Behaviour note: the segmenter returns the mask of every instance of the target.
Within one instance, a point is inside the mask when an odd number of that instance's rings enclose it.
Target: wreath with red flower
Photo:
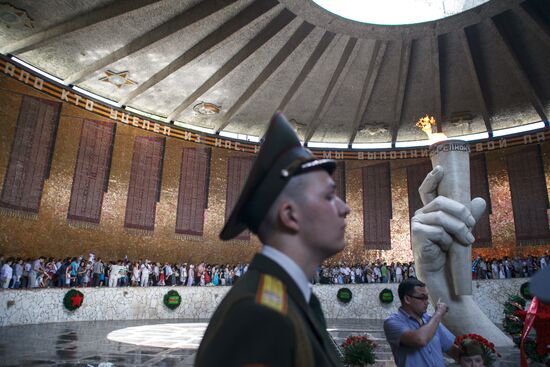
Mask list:
[[[496,350],[494,344],[486,339],[480,335],[471,333],[459,336],[455,339],[455,343],[461,351],[461,352],[465,352],[465,344],[468,343],[474,342],[480,345],[482,352],[481,356],[486,367],[491,367],[496,360],[496,356],[500,357],[500,354]]]
[[[544,363],[545,360],[550,357],[550,353],[546,348],[547,340],[550,340],[548,328],[545,324],[550,323],[550,306],[542,304],[537,315],[539,319],[535,327],[535,337],[532,333],[525,338],[524,349],[527,358],[534,362]],[[527,313],[525,310],[526,302],[524,298],[518,295],[510,295],[504,306],[504,312],[503,327],[505,331],[511,335],[515,344],[519,347],[521,340],[521,336],[524,326],[525,317]]]
[[[375,355],[374,350],[377,346],[376,343],[365,336],[349,336],[344,342],[341,346],[343,350],[344,359],[344,363],[350,365],[356,365],[375,364]]]
[[[75,289],[70,289],[65,295],[63,299],[63,303],[65,308],[70,311],[73,311],[81,307],[84,299],[84,294],[81,292]]]

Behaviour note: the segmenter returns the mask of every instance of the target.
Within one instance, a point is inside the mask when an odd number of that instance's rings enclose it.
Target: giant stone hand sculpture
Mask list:
[[[440,300],[449,306],[449,310],[444,319],[444,324],[456,335],[471,333],[476,333],[493,342],[497,346],[513,346],[512,340],[496,327],[482,311],[467,290],[471,288],[472,283],[470,270],[465,274],[453,274],[457,266],[452,267],[454,259],[451,255],[453,248],[460,249],[470,247],[474,241],[471,231],[476,222],[485,210],[485,201],[480,198],[476,198],[464,204],[443,196],[437,196],[439,186],[445,174],[444,169],[440,166],[436,166],[433,171],[429,173],[419,189],[420,194],[424,207],[417,211],[411,221],[412,242],[417,274],[418,278],[427,284],[431,299],[433,304]],[[458,278],[459,280],[459,290],[454,286]]]

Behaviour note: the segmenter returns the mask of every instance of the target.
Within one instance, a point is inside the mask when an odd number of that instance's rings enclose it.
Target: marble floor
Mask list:
[[[193,365],[195,354],[207,324],[207,320],[137,320],[126,321],[74,322],[4,327],[0,328],[0,366],[63,366],[106,367],[139,366],[189,367]],[[328,329],[336,344],[340,345],[347,336],[352,335],[367,334],[379,344],[376,350],[377,360],[376,367],[387,367],[394,366],[390,349],[384,338],[381,320],[339,320],[328,320]],[[519,366],[518,352],[515,350],[501,351],[502,357],[497,365],[505,367]],[[453,366],[450,360],[447,365]]]

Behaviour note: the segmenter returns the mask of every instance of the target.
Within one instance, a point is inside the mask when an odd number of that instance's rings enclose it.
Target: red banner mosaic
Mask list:
[[[226,222],[239,197],[253,162],[253,158],[243,157],[230,157],[228,160],[228,172],[226,196],[225,218]],[[250,240],[250,232],[246,230],[236,237],[237,240]]]
[[[0,198],[0,207],[4,213],[8,211],[13,214],[23,216],[27,213],[32,215],[38,213],[45,180],[49,177],[51,163],[60,113],[61,103],[28,96],[23,96],[7,169]]]
[[[546,244],[550,239],[550,233],[548,225],[548,217],[547,212],[549,205],[543,163],[539,145],[527,147],[506,156],[507,165],[511,194],[515,228],[516,240],[518,244],[523,245]]]
[[[131,172],[128,192],[124,226],[127,228],[149,231],[153,231],[155,222],[156,204],[160,199],[160,194],[162,171],[163,160],[165,145],[165,139],[156,137],[135,137]]]
[[[390,164],[388,162],[369,166],[362,168],[363,182],[363,212],[364,224],[363,228],[364,234],[364,244],[366,249],[387,250],[391,249],[390,221],[392,216],[391,193]]]
[[[209,173],[209,169],[211,152],[210,148],[183,148],[182,153],[182,157],[176,221],[176,233],[188,235],[199,236],[203,236],[204,214],[207,207]]]
[[[473,233],[475,240],[473,247],[492,247],[492,236],[489,215],[492,212],[491,207],[491,201],[488,182],[485,153],[471,156],[470,161],[471,198],[480,197],[486,201],[487,207],[481,218],[479,218],[474,228]]]
[[[99,224],[100,220],[104,192],[106,192],[109,176],[109,169],[112,155],[115,132],[115,124],[111,122],[84,120],[81,131],[79,146],[75,168],[67,219],[87,222]]]

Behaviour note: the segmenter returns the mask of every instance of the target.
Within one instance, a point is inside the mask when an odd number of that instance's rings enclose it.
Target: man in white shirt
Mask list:
[[[23,272],[23,260],[19,258],[18,258],[14,266],[13,281],[14,279],[13,285],[13,289],[17,289],[21,287],[21,280]]]
[[[401,283],[403,280],[403,271],[399,262],[398,262],[395,269],[396,278],[396,282],[398,283]]]
[[[35,260],[34,261],[32,265],[31,271],[29,273],[29,280],[30,288],[34,288],[38,287],[40,283],[39,278],[41,278],[43,272],[43,268],[42,265],[45,259],[45,257],[41,256],[41,257]]]
[[[170,263],[165,263],[164,270],[165,277],[166,279],[165,281],[166,285],[174,285],[173,280],[173,271],[171,266]]]
[[[111,262],[110,269],[108,284],[108,287],[117,287],[118,280],[120,277],[120,271],[122,267],[121,265],[117,265],[113,262]]]
[[[13,270],[12,266],[14,259],[10,257],[6,261],[2,266],[0,270],[0,284],[2,288],[6,289],[8,288],[13,275]]]
[[[151,267],[148,260],[146,259],[144,263],[141,264],[141,277],[140,286],[143,287],[148,286],[149,282],[149,276],[151,272]]]

